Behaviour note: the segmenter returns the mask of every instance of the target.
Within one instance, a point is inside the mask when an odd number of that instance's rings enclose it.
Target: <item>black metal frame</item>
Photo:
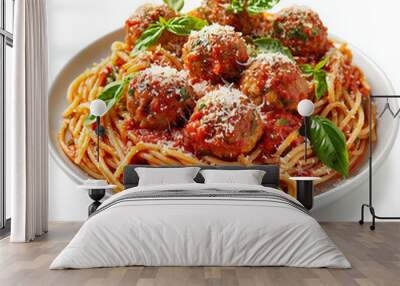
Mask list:
[[[310,210],[313,208],[314,194],[314,180],[296,180],[296,197],[299,202],[301,202],[306,209]],[[311,123],[310,116],[304,116],[303,119],[302,125],[299,129],[299,134],[304,137],[305,150],[304,155],[304,160],[306,165],[308,157],[307,152],[309,136],[309,131]]]
[[[369,146],[368,150],[369,156],[368,154],[369,160],[369,200],[368,204],[366,203],[362,204],[361,209],[361,218],[359,222],[360,226],[364,224],[364,210],[366,207],[369,209],[372,216],[372,223],[370,226],[371,231],[375,230],[376,223],[376,219],[383,220],[400,220],[400,217],[385,217],[376,215],[375,209],[373,205],[372,194],[373,188],[373,184],[372,177],[373,173],[372,160],[373,160],[372,153],[372,139],[371,135],[372,131],[372,120],[369,120]],[[371,95],[369,99],[369,119],[373,118],[372,117],[372,102],[374,98],[381,98],[390,99],[388,98],[400,99],[400,95]]]
[[[106,190],[104,189],[89,189],[88,192],[89,197],[93,200],[93,203],[89,205],[88,210],[88,216],[91,216],[92,212],[93,214],[101,204],[100,200],[105,196]]]
[[[104,189],[89,189],[88,192],[89,197],[93,200],[93,203],[89,205],[88,210],[88,214],[89,216],[97,210],[97,209],[101,204],[100,200],[105,196],[106,190]],[[100,116],[96,116],[96,127],[95,132],[97,136],[97,161],[99,164],[100,160],[100,138],[104,136],[105,134],[105,129],[101,124],[101,118]]]
[[[296,199],[303,204],[303,205],[307,210],[311,210],[313,208],[314,194],[314,180],[296,180]]]
[[[13,47],[13,34],[6,30],[6,0],[1,0],[0,7],[1,16],[0,27],[0,64],[1,62],[0,71],[0,183],[0,194],[1,202],[0,229],[2,235],[10,231],[10,219],[6,219],[6,205],[5,182],[5,156],[5,130],[6,126],[5,121],[5,99],[6,85],[5,81],[6,65],[6,46]],[[14,11],[14,6],[15,0],[13,0],[13,13]]]

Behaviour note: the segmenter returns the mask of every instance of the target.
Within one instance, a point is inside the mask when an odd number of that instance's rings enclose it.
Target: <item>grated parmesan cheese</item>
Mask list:
[[[284,17],[290,17],[292,26],[297,26],[301,25],[308,28],[312,29],[314,26],[314,24],[310,19],[319,17],[317,13],[307,6],[295,5],[294,6],[283,9],[279,14]]]
[[[225,109],[233,108],[235,106],[239,106],[242,102],[243,100],[247,100],[247,98],[241,91],[237,89],[224,86],[223,86],[218,89],[210,92],[205,95],[201,100],[202,104],[203,103],[207,105],[205,106],[218,104],[222,105]]]
[[[287,12],[302,13],[307,13],[312,12],[310,13],[315,13],[311,8],[305,5],[293,5],[290,7],[285,8],[281,11],[283,12]]]
[[[293,5],[293,6],[283,9],[279,14],[286,16],[295,15],[300,15],[305,17],[306,18],[309,16],[313,16],[317,15],[317,13],[307,6],[301,5]]]
[[[206,81],[202,81],[202,82],[191,84],[192,87],[194,92],[198,94],[204,93],[211,87],[210,83]]]
[[[258,64],[257,66],[250,69],[247,71],[253,71],[261,67],[259,65],[266,65],[268,69],[268,76],[266,79],[264,89],[268,89],[272,86],[272,82],[273,80],[276,76],[276,70],[285,71],[286,67],[282,66],[282,64],[289,64],[294,66],[295,68],[295,62],[287,56],[281,53],[269,52],[264,52],[266,53],[261,53],[256,57],[251,60],[251,63],[254,63]],[[281,65],[277,67],[273,67],[277,64]],[[290,72],[290,70],[287,71]]]
[[[198,106],[203,106],[207,109],[207,113],[202,117],[201,122],[202,125],[212,127],[215,135],[212,138],[206,139],[206,143],[213,143],[217,140],[221,140],[233,133],[240,122],[249,111],[258,113],[255,105],[251,103],[245,95],[239,90],[229,87],[224,86],[208,93],[198,102]]]
[[[253,61],[254,62],[255,61],[267,64],[267,65],[272,66],[278,63],[294,63],[294,61],[287,56],[281,53],[276,52],[269,52],[267,53],[261,53],[254,58]]]
[[[188,72],[184,70],[178,71],[177,69],[167,66],[151,65],[150,67],[142,71],[141,74],[142,75],[146,77],[151,77],[151,79],[158,80],[162,83],[166,82],[171,83],[173,83],[177,81],[175,80],[179,80],[183,81],[187,80],[188,74]]]
[[[212,36],[228,37],[235,36],[240,36],[243,34],[239,32],[236,32],[234,28],[232,26],[224,25],[225,26],[218,24],[215,23],[213,24],[205,27],[199,31],[197,31],[193,30],[190,35],[191,38],[197,38],[205,40]]]

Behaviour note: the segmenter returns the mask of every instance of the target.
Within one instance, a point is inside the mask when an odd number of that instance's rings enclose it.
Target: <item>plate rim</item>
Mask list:
[[[336,201],[341,198],[347,194],[352,190],[361,185],[369,175],[369,170],[367,167],[355,176],[350,178],[351,179],[346,179],[346,184],[351,184],[352,182],[352,187],[348,190],[342,190],[347,187],[344,183],[335,187],[335,192],[328,191],[324,193],[320,194],[314,198],[315,206],[312,211],[313,212],[327,205],[328,203],[329,197],[336,195]],[[347,44],[354,55],[354,51],[375,68],[377,72],[381,74],[381,75],[384,80],[384,85],[387,86],[391,93],[395,94],[396,91],[392,82],[386,73],[377,62],[370,57],[359,48],[351,43],[348,42],[335,35],[330,34],[330,38],[332,38]],[[385,160],[393,150],[395,140],[398,136],[400,124],[399,120],[393,120],[393,131],[390,135],[387,141],[387,148],[380,154],[378,158],[372,158],[372,170],[375,172],[381,168],[385,161]],[[398,101],[395,101],[395,105],[396,111],[399,107]]]

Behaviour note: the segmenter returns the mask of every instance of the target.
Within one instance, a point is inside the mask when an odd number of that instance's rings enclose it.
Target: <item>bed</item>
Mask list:
[[[260,185],[208,183],[203,183],[202,175],[196,175],[194,183],[142,186],[138,186],[139,177],[136,171],[139,166],[126,166],[124,173],[124,183],[126,190],[110,197],[91,215],[68,245],[51,264],[50,269],[110,267],[141,265],[148,266],[271,266],[349,268],[350,264],[341,252],[303,206],[293,198],[279,190],[279,167],[264,165],[263,166],[241,167],[232,166],[222,167],[201,167],[202,169],[241,170],[256,169],[265,171]]]

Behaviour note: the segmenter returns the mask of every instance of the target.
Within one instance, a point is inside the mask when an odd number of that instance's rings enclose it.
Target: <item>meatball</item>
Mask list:
[[[262,145],[264,155],[268,157],[272,156],[277,152],[279,147],[286,138],[293,132],[299,129],[302,124],[302,120],[300,116],[284,111],[272,111],[264,114],[263,117],[265,125],[263,140]],[[292,147],[297,146],[302,140],[300,136],[296,140],[292,142]]]
[[[257,105],[262,105],[265,110],[279,109],[284,109],[295,110],[299,102],[303,99],[307,98],[309,88],[307,83],[296,63],[285,55],[278,53],[262,53],[257,56],[242,75],[240,82],[240,90],[246,95]]]
[[[278,15],[273,24],[273,37],[279,40],[292,51],[295,56],[304,57],[321,58],[328,50],[330,46],[326,27],[324,26],[317,13],[307,8],[299,7],[293,7],[282,10]]]
[[[153,23],[157,22],[161,16],[167,20],[178,16],[179,15],[165,4],[160,5],[146,4],[141,6],[126,20],[125,24],[125,28],[126,34],[125,41],[131,49],[134,47],[137,41],[145,30]],[[159,43],[166,49],[180,56],[183,44],[187,41],[187,37],[175,35],[165,30],[159,40]]]
[[[183,54],[184,66],[189,72],[191,77],[199,81],[207,80],[214,84],[237,79],[243,69],[243,65],[249,58],[245,41],[241,38],[241,34],[234,31],[234,28],[229,26],[222,26],[218,24],[214,24],[206,27],[199,31],[193,31],[189,37],[188,42],[184,45]]]
[[[224,159],[235,159],[241,154],[245,154],[253,150],[263,133],[263,124],[259,113],[256,108],[239,90],[226,87],[222,87],[207,94],[197,102],[194,112],[184,130],[184,139],[187,144],[196,154],[203,155],[212,155]]]
[[[271,23],[266,15],[262,13],[253,15],[250,15],[245,11],[236,14],[228,9],[232,1],[230,0],[205,0],[202,4],[197,13],[200,17],[206,20],[210,23],[217,23],[221,25],[228,25],[234,27],[236,31],[241,32],[246,36],[248,35],[257,36],[264,36],[268,34],[271,29]]]
[[[228,9],[231,3],[231,0],[206,0],[202,2],[200,10],[204,16],[205,20],[211,23],[217,23],[221,25],[228,25],[234,27],[237,31],[241,31],[241,25],[240,16],[232,11]]]
[[[154,65],[136,74],[130,85],[127,95],[127,108],[132,117],[135,124],[140,128],[153,129],[164,129],[176,126],[182,125],[190,115],[194,105],[192,88],[188,83],[187,73],[184,71],[179,71],[170,67],[163,67]]]
[[[240,30],[243,34],[247,36],[262,37],[271,36],[272,32],[272,21],[271,16],[267,15],[268,14],[261,13],[253,15],[244,12],[240,14],[241,25],[241,29]]]

